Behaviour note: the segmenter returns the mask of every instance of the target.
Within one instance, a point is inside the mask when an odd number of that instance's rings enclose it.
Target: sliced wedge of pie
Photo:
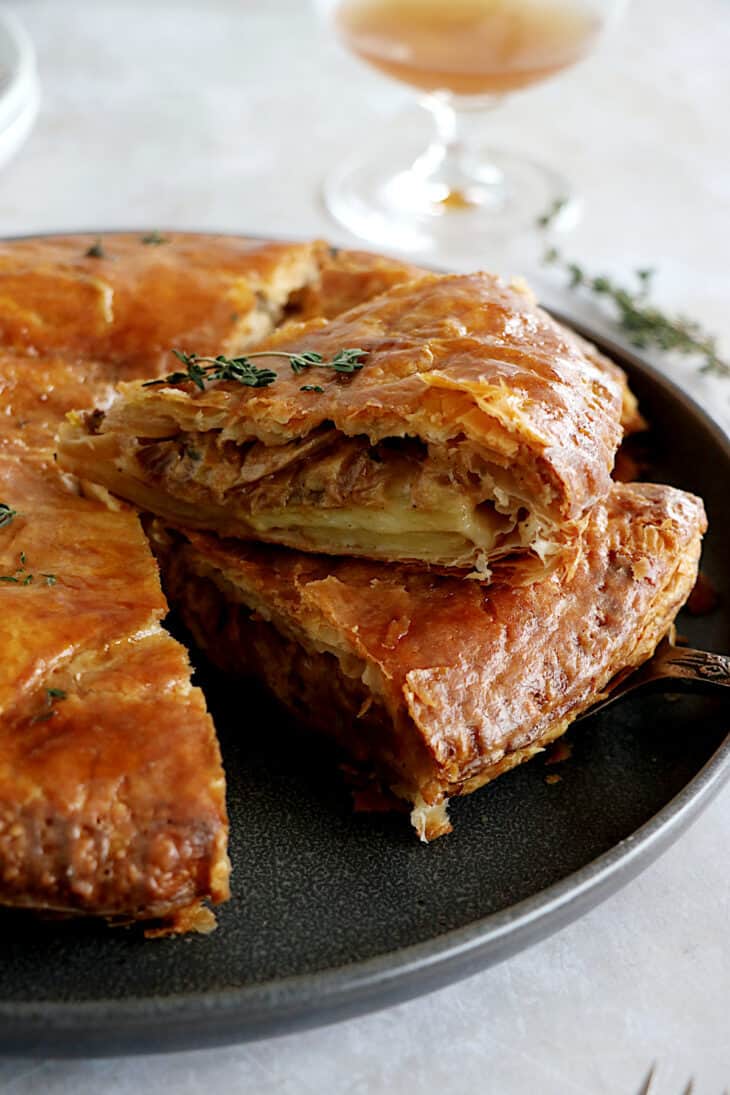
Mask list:
[[[400,284],[330,321],[316,320],[293,331],[289,324],[266,344],[271,356],[257,359],[254,367],[269,370],[267,386],[251,386],[232,380],[186,382],[179,372],[167,382],[125,384],[109,409],[64,425],[58,444],[63,467],[174,523],[215,531],[222,536],[262,540],[304,550],[471,569],[484,573],[495,562],[520,552],[531,580],[574,534],[590,507],[608,492],[613,459],[622,434],[623,375],[539,309],[523,283],[506,284],[490,274],[427,276]],[[345,371],[332,367],[345,352]]]
[[[450,830],[445,807],[450,796],[468,793],[540,751],[600,696],[613,676],[646,660],[668,630],[695,582],[705,517],[700,500],[668,486],[616,485],[605,500],[595,504],[574,550],[543,580],[521,588],[441,576],[411,568],[353,559],[336,559],[229,541],[194,531],[170,531],[158,519],[152,526],[168,594],[209,659],[231,672],[258,675],[300,722],[335,740],[353,762],[411,805],[412,823],[426,841]]]
[[[159,626],[166,609],[156,566],[136,515],[126,506],[115,513],[74,493],[47,459],[25,453],[19,456],[0,454],[0,606],[0,904],[126,920],[163,920],[167,930],[209,929],[214,920],[202,901],[217,903],[228,897],[227,824],[223,773],[215,732],[201,692],[192,686],[186,651]]]

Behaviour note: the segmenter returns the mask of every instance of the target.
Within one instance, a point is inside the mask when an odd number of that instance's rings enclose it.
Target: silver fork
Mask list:
[[[616,675],[606,688],[607,695],[582,713],[576,721],[596,713],[636,690],[653,686],[656,690],[673,691],[706,691],[725,688],[730,690],[730,656],[718,654],[673,645],[665,638],[659,645],[651,659],[635,670],[626,670]]]

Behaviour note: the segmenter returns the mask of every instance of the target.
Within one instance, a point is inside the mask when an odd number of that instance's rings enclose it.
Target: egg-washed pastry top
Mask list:
[[[319,285],[319,260],[326,261],[322,243],[269,242],[226,236],[150,232],[42,237],[0,242],[0,345],[7,349],[38,354],[63,354],[70,360],[92,359],[116,363],[120,377],[159,375],[161,365],[166,369],[170,346],[194,341],[200,352],[232,352],[265,336],[282,320],[291,295]]]
[[[449,831],[445,807],[449,796],[468,793],[539,751],[599,697],[613,676],[646,660],[669,629],[695,581],[705,518],[701,500],[673,488],[646,484],[618,484],[593,509],[573,552],[540,581],[519,587],[462,580],[418,569],[349,558],[334,559],[217,538],[197,531],[168,531],[158,519],[152,529],[169,597],[208,656],[228,672],[258,675],[301,723],[333,738],[352,761],[411,805],[413,825],[424,840]]]
[[[201,691],[191,683],[186,652],[159,624],[167,611],[156,566],[136,515],[126,506],[113,513],[95,501],[78,496],[42,455],[0,453],[0,796],[0,905],[124,920],[161,921],[166,931],[209,930],[215,921],[202,902],[218,903],[228,898],[227,824],[224,777],[215,731]]]
[[[402,283],[335,318],[285,326],[265,344],[272,355],[250,363],[271,373],[265,386],[247,386],[235,380],[181,381],[179,370],[168,383],[124,384],[108,409],[63,425],[58,455],[64,467],[173,522],[231,537],[269,541],[304,550],[473,569],[485,574],[490,563],[517,552],[538,564],[555,554],[593,504],[607,494],[614,456],[621,437],[623,383],[619,369],[607,368],[579,340],[540,309],[524,283],[507,284],[491,274],[430,276]],[[351,355],[349,372],[327,367],[346,351]]]

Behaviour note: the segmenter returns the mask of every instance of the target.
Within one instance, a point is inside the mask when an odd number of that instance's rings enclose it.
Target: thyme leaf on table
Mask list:
[[[570,200],[566,197],[557,197],[545,211],[545,212],[538,217],[536,221],[537,227],[543,230],[546,230],[552,227],[568,204]]]
[[[621,285],[609,276],[588,274],[578,263],[565,260],[555,247],[549,247],[542,260],[547,264],[558,266],[567,274],[569,288],[584,290],[611,303],[616,311],[619,326],[634,346],[643,349],[654,349],[699,359],[701,372],[730,379],[730,362],[720,357],[716,338],[710,334],[696,321],[685,316],[668,314],[651,302],[650,295],[655,271],[651,268],[639,268],[634,273],[634,286]]]

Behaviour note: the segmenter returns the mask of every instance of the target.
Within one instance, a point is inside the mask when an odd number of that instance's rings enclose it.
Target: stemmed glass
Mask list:
[[[577,63],[594,48],[602,32],[623,5],[623,0],[314,0],[346,48],[382,72],[417,89],[422,104],[431,112],[435,125],[434,139],[414,160],[404,157],[402,135],[360,149],[340,165],[325,183],[325,201],[333,216],[358,236],[382,246],[409,251],[475,244],[519,231],[550,209],[556,210],[565,225],[577,216],[569,184],[556,170],[521,155],[491,148],[484,140],[485,115],[507,95],[547,79]]]

